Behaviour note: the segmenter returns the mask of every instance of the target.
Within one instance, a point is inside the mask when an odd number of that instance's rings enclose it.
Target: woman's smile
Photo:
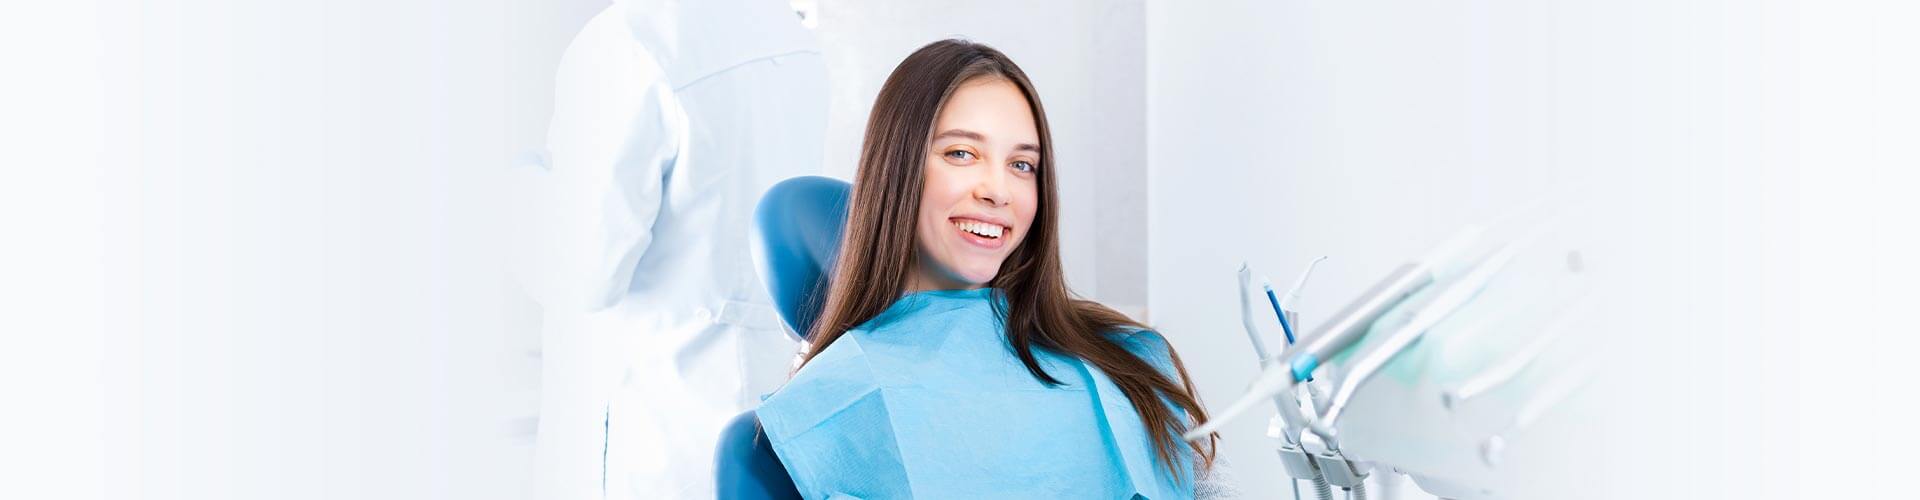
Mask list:
[[[1002,224],[971,217],[955,217],[950,219],[957,232],[964,241],[988,250],[997,250],[1005,246],[1006,236],[1010,236],[1012,228]]]

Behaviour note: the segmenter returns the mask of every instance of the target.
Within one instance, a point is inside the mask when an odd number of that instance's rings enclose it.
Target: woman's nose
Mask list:
[[[1005,206],[1011,201],[1005,172],[1001,169],[989,168],[981,177],[976,184],[974,192],[975,197],[995,207]]]

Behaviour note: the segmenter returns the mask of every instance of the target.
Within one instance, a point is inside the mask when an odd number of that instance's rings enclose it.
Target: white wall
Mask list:
[[[1607,404],[1630,401],[1658,408],[1688,407],[1655,427],[1642,412],[1577,416],[1602,425],[1568,434],[1595,449],[1625,453],[1630,444],[1595,443],[1598,437],[1653,429],[1636,442],[1683,448],[1707,465],[1684,465],[1659,457],[1628,475],[1614,456],[1584,456],[1570,448],[1531,457],[1565,464],[1561,495],[1611,497],[1624,493],[1749,497],[1775,488],[1785,474],[1750,482],[1725,481],[1734,474],[1765,475],[1781,466],[1757,458],[1785,443],[1754,437],[1781,428],[1781,398],[1762,398],[1751,378],[1764,366],[1792,366],[1783,340],[1762,305],[1791,301],[1790,225],[1792,205],[1793,72],[1790,11],[1777,3],[1655,2],[1148,2],[1149,296],[1151,317],[1181,350],[1206,399],[1217,408],[1236,397],[1256,371],[1238,321],[1233,273],[1242,259],[1284,284],[1314,256],[1329,255],[1307,293],[1303,314],[1309,327],[1393,267],[1424,252],[1464,224],[1486,221],[1537,197],[1594,210],[1604,242],[1587,253],[1596,270],[1609,278],[1605,306],[1634,312],[1618,343],[1646,341],[1662,346],[1638,360],[1645,385],[1603,385],[1589,393]],[[1227,426],[1225,451],[1253,491],[1286,491],[1281,467],[1263,436],[1266,413]]]
[[[104,352],[98,364],[105,421],[94,430],[104,443],[101,488],[106,498],[516,498],[531,463],[531,431],[538,386],[537,339],[525,325],[527,314],[505,289],[498,247],[500,177],[516,154],[543,141],[555,62],[565,44],[597,7],[581,1],[566,4],[430,2],[114,2],[99,9],[99,52],[76,57],[100,67],[101,142],[100,217],[74,224],[102,229]]]
[[[855,170],[867,117],[881,84],[899,61],[921,46],[943,38],[961,37],[991,45],[1012,57],[1029,75],[1045,104],[1055,141],[1060,186],[1062,255],[1068,282],[1079,293],[1138,315],[1145,303],[1145,190],[1143,6],[1140,0],[1037,2],[1002,0],[958,4],[869,0],[823,2],[817,32],[828,63],[832,91],[826,150],[827,175],[850,180]]]

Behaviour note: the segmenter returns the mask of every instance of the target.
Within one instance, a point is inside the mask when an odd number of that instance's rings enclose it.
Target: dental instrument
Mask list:
[[[1468,226],[1424,258],[1400,266],[1339,312],[1313,335],[1290,347],[1282,356],[1286,362],[1267,366],[1245,394],[1208,422],[1183,435],[1188,440],[1198,439],[1218,430],[1225,422],[1249,410],[1262,399],[1289,391],[1294,386],[1309,379],[1312,373],[1324,361],[1351,347],[1363,338],[1373,323],[1392,308],[1439,279],[1454,277],[1478,262],[1461,259],[1485,231],[1480,226]]]
[[[1311,394],[1303,395],[1296,391],[1271,396],[1278,413],[1269,423],[1269,436],[1279,438],[1280,444],[1276,449],[1290,478],[1289,482],[1295,499],[1300,499],[1299,480],[1309,481],[1318,500],[1332,500],[1330,487],[1301,442],[1296,437],[1307,424],[1300,412],[1301,405],[1311,405]],[[1268,356],[1264,341],[1254,323],[1251,303],[1248,298],[1252,272],[1244,261],[1238,273],[1241,321],[1264,369],[1276,359]],[[1279,307],[1279,301],[1275,299],[1270,285],[1262,284],[1266,294],[1280,318],[1283,329],[1290,329],[1285,315]],[[1288,345],[1293,345],[1294,341],[1289,330]],[[1304,281],[1304,275],[1295,291]]]
[[[1267,280],[1263,279],[1262,285],[1265,295],[1268,299],[1280,323],[1288,345],[1292,346],[1295,342],[1294,330],[1271,285]]]

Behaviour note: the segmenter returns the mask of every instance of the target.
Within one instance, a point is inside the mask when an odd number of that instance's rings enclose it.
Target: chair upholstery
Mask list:
[[[750,238],[756,268],[784,322],[791,328],[790,334],[803,341],[823,306],[824,294],[844,227],[850,183],[825,177],[807,176],[784,180],[770,189],[757,204]],[[759,425],[751,409],[730,421],[722,432],[715,455],[716,493],[720,499],[797,499],[801,497]]]

